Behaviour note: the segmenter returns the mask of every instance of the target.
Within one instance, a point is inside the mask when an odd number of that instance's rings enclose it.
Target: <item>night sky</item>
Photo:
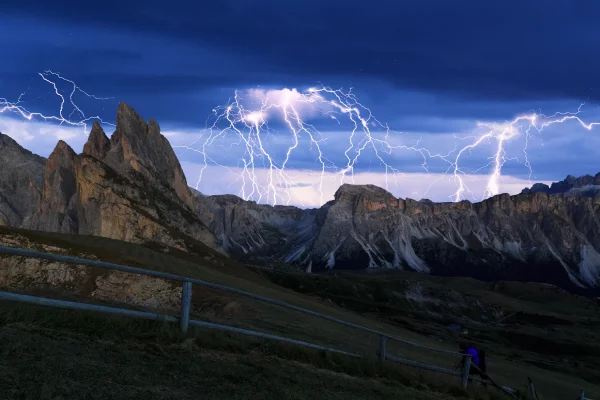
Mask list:
[[[447,0],[392,1],[320,0],[285,1],[235,0],[206,2],[152,1],[48,2],[4,0],[0,5],[0,97],[15,102],[22,92],[27,110],[56,115],[60,103],[51,86],[37,74],[50,69],[75,82],[86,92],[111,100],[92,100],[80,95],[77,104],[87,113],[113,123],[119,101],[130,103],[145,119],[156,118],[173,146],[193,143],[216,106],[226,104],[237,89],[277,90],[287,88],[305,89],[321,85],[352,90],[382,123],[390,125],[394,143],[423,146],[445,155],[469,143],[464,137],[475,135],[477,121],[502,123],[522,113],[575,111],[584,103],[580,117],[587,122],[600,121],[600,22],[600,2],[592,0],[501,1]],[[531,180],[544,182],[599,172],[600,126],[588,131],[572,121],[549,128],[528,141],[526,161],[523,134],[508,143],[500,192],[516,193],[529,184],[528,161],[533,169]],[[428,160],[428,176],[419,153],[399,152],[385,159],[404,174],[389,179],[389,189],[398,196],[450,201],[457,183],[445,176],[449,165]],[[0,115],[0,131],[15,138],[22,146],[47,157],[59,137],[80,151],[87,137],[84,129],[25,120],[14,114],[4,113]],[[316,194],[319,170],[312,148],[298,149],[288,167],[298,183],[293,201],[317,206],[321,200]],[[491,141],[465,156],[462,167],[472,193],[464,196],[472,201],[484,196],[490,159],[498,143]],[[332,164],[344,167],[343,146],[347,143],[351,125],[314,117],[309,121],[328,138],[323,145]],[[204,193],[240,193],[239,182],[208,167],[198,187]],[[385,185],[384,167],[367,151],[355,169],[358,183]],[[203,156],[176,147],[190,185],[195,187]],[[283,156],[290,134],[277,127],[269,148],[275,158]],[[234,170],[240,167],[241,154],[217,152],[218,162]],[[326,201],[337,187],[327,185]]]

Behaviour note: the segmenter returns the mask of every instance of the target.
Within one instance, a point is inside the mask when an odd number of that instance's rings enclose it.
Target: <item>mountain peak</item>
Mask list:
[[[160,132],[160,127],[155,119],[150,119],[148,123],[131,107],[123,102],[118,105],[116,129],[110,140],[110,148],[103,160],[117,170],[126,175],[138,173],[151,183],[158,183],[174,190],[179,198],[189,207],[193,207],[193,199],[180,164],[169,142]]]
[[[92,127],[88,140],[85,144],[83,149],[83,153],[94,157],[100,160],[104,159],[110,149],[110,141],[103,130],[99,123],[95,121]]]
[[[334,196],[336,201],[341,201],[358,196],[379,197],[377,198],[386,197],[391,197],[395,198],[391,193],[384,189],[372,184],[360,185],[350,184],[344,183],[339,187]]]
[[[58,154],[67,154],[70,156],[71,154],[74,155],[76,154],[72,148],[64,141],[60,139],[55,147],[55,148],[50,156],[50,158],[51,158],[53,154],[57,153]]]
[[[9,147],[20,147],[20,145],[13,139],[10,136],[3,134],[0,131],[0,148]]]
[[[358,207],[359,212],[364,212],[373,211],[386,208],[389,206],[394,208],[399,206],[399,200],[388,191],[375,185],[370,184],[362,185],[342,184],[338,189],[334,196],[335,202],[342,203],[351,203],[354,207]]]
[[[40,199],[43,181],[43,173],[46,159],[34,154],[20,146],[16,141],[7,135],[0,133],[0,225],[19,226],[27,222],[36,209]]]
[[[118,106],[117,113],[117,115],[132,115],[139,116],[135,110],[128,104],[124,102],[120,102]]]

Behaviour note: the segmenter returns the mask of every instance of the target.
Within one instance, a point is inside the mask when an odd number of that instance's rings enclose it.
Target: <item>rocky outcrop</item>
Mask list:
[[[151,309],[176,311],[180,307],[181,287],[174,282],[152,277],[115,271],[98,269],[56,262],[51,262],[33,258],[11,257],[1,257],[0,262],[0,288],[8,288],[27,292],[39,290],[49,290],[71,295],[94,298],[100,300],[127,304]]]
[[[37,210],[33,215],[29,226],[40,230],[65,233],[78,232],[78,206],[76,166],[77,154],[61,139],[49,157],[44,172],[44,181],[41,201]]]
[[[217,247],[215,237],[197,217],[194,202],[179,163],[167,140],[160,133],[158,125],[152,121],[147,125],[135,111],[125,104],[120,104],[118,114],[116,130],[110,141],[97,123],[93,126],[82,155],[77,155],[65,142],[60,141],[47,160],[32,155],[5,136],[0,134],[0,152],[10,154],[15,163],[28,161],[33,167],[24,169],[14,179],[9,175],[0,180],[0,210],[6,210],[3,224],[45,231],[94,235],[128,241],[141,242],[150,240],[185,249],[185,241],[191,238],[202,242],[213,248]],[[19,173],[16,166],[7,170]],[[3,157],[0,162],[9,161]]]
[[[111,144],[103,129],[96,120],[93,124],[88,140],[85,144],[83,149],[83,153],[91,156],[96,158],[100,160],[104,160],[111,147]]]
[[[154,119],[150,120],[148,124],[127,104],[121,103],[118,108],[116,130],[110,138],[110,148],[105,157],[99,158],[121,174],[132,179],[142,180],[151,185],[165,189],[168,194],[174,192],[183,203],[190,208],[194,207],[191,191],[188,186],[183,171],[175,154],[167,139],[160,132],[160,127]]]
[[[36,155],[21,147],[18,143],[8,136],[0,134],[0,225],[17,226],[28,223],[30,218],[38,207],[42,193],[45,159]]]

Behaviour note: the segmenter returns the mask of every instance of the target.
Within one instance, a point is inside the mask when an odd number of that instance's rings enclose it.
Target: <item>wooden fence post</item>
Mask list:
[[[379,356],[379,360],[382,365],[386,362],[386,357],[387,337],[383,335],[380,335],[379,350],[378,354]]]
[[[192,283],[187,281],[182,283],[182,289],[181,304],[180,315],[180,328],[182,332],[187,333],[189,322],[189,316],[191,303],[192,291]]]
[[[530,377],[528,377],[529,383],[529,387],[530,393],[533,399],[538,399],[538,396],[534,386],[534,384]]]
[[[471,356],[467,355],[463,355],[463,368],[461,376],[462,380],[462,385],[465,389],[467,387],[468,383],[469,376],[471,364]]]

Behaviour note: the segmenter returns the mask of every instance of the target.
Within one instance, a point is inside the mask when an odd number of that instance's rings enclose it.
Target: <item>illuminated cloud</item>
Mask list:
[[[304,118],[309,119],[317,117],[327,117],[327,114],[336,109],[324,99],[321,95],[310,90],[310,88],[302,92],[295,88],[274,89],[268,90],[252,88],[247,90],[240,91],[241,102],[248,105],[248,110],[259,109],[265,109],[267,116],[273,116],[279,119],[281,114],[279,110],[285,107],[292,109]]]

